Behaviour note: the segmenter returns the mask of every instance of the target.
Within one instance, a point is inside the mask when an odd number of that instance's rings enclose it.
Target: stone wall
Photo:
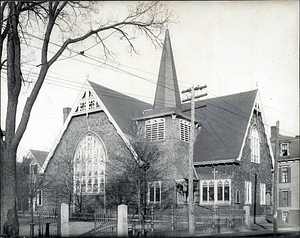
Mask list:
[[[103,111],[94,113],[75,116],[73,116],[67,128],[63,134],[57,147],[46,169],[45,173],[48,177],[52,175],[59,177],[61,175],[57,173],[57,165],[69,169],[67,165],[65,160],[72,160],[78,143],[83,136],[90,134],[97,136],[103,143],[105,149],[107,162],[106,165],[106,176],[107,178],[112,171],[109,170],[110,164],[114,162],[114,158],[117,156],[127,157],[132,156],[129,150],[113,125],[109,120],[105,113]],[[44,205],[49,205],[54,203],[52,196],[44,196]],[[96,195],[96,199],[101,203],[101,198]],[[58,202],[70,202],[65,199]]]

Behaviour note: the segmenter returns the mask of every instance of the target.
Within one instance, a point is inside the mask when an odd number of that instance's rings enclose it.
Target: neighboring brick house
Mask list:
[[[29,210],[30,202],[28,191],[32,185],[31,183],[35,183],[35,177],[39,174],[47,156],[48,152],[37,150],[30,149],[26,156],[23,157],[23,161],[20,163],[18,163],[18,190],[19,188],[18,197],[18,209],[25,211]],[[39,206],[43,206],[42,195],[42,190],[39,189],[36,195],[33,199],[33,209],[35,212]]]
[[[299,225],[300,218],[299,199],[300,199],[299,194],[299,168],[300,150],[299,152],[300,136],[293,137],[281,135],[280,134],[278,139],[279,143],[279,154],[277,172],[278,176],[277,185],[278,192],[277,197],[277,201],[278,221],[282,221],[291,224]],[[271,139],[273,150],[275,150],[276,134],[276,128],[275,126],[271,128]]]
[[[166,163],[165,179],[149,184],[148,202],[156,204],[179,204],[187,202],[188,155],[190,136],[190,103],[181,103],[179,90],[169,32],[167,30],[165,38],[161,60],[155,97],[153,106],[143,102],[89,81],[85,84],[72,110],[64,109],[68,113],[63,127],[41,170],[47,174],[56,174],[57,170],[54,164],[66,157],[72,158],[74,171],[73,182],[74,191],[81,186],[86,194],[100,196],[105,202],[105,185],[110,176],[106,161],[112,161],[114,157],[119,155],[132,157],[135,153],[129,141],[132,134],[131,127],[133,122],[141,128],[146,139],[157,146],[162,152],[161,156]],[[194,179],[200,186],[200,196],[195,196],[200,204],[206,206],[213,206],[213,195],[217,204],[243,209],[246,205],[251,213],[257,216],[265,215],[267,202],[266,195],[272,177],[271,173],[273,161],[269,140],[265,132],[265,123],[258,91],[251,91],[197,102],[195,129],[196,136],[194,159],[195,170]],[[163,187],[170,187],[169,196],[163,200],[161,194]],[[213,176],[212,171],[214,167],[218,170],[213,184],[211,184]],[[204,104],[208,104],[205,110],[200,106]]]

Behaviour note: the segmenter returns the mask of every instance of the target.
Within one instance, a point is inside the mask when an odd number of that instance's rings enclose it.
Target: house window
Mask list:
[[[204,183],[202,185],[202,201],[208,201],[208,190],[207,183],[205,180]]]
[[[282,221],[286,223],[289,223],[289,211],[282,211]]]
[[[279,183],[290,183],[291,181],[291,167],[280,167],[279,170]]]
[[[158,182],[154,182],[148,183],[148,203],[160,203],[161,201],[161,183],[159,180]]]
[[[237,189],[235,195],[235,203],[239,204],[240,202],[240,191],[241,190]]]
[[[230,201],[230,184],[231,182],[229,178],[228,180],[222,179],[218,179],[214,181],[212,180],[208,180],[200,181],[201,190],[200,203],[211,203],[215,202],[217,204],[224,203],[229,203]]]
[[[42,204],[42,192],[41,189],[38,193],[38,200],[37,198],[38,202],[38,205],[41,206]]]
[[[287,143],[281,143],[280,146],[280,156],[289,156],[289,144]]]
[[[165,138],[165,118],[157,118],[155,119],[147,120],[145,124],[146,133],[146,139],[150,141],[164,140]]]
[[[266,205],[266,184],[262,183],[260,183],[260,204],[262,205]]]
[[[190,138],[190,129],[191,125],[190,122],[182,119],[179,120],[180,126],[180,140],[182,141],[189,142]]]
[[[252,185],[251,181],[245,181],[245,204],[251,204],[252,202]]]
[[[291,206],[291,191],[279,191],[279,206],[282,207],[287,207]]]
[[[37,174],[37,164],[33,164],[35,165],[31,165],[31,174]]]
[[[258,163],[260,163],[260,146],[259,135],[256,126],[253,126],[251,132],[251,162]]]

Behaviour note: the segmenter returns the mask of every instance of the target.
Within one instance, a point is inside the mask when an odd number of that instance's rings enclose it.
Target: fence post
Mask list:
[[[61,237],[69,237],[69,205],[64,203],[63,203],[60,205],[59,214],[57,227],[58,231],[58,236]]]
[[[120,237],[128,237],[128,231],[127,214],[128,214],[127,209],[127,205],[119,205],[118,208],[117,226],[117,236]]]
[[[171,230],[174,230],[174,205],[172,205],[171,208]]]
[[[154,229],[154,207],[152,204],[151,209],[151,230],[153,233]]]
[[[245,224],[247,227],[248,229],[250,226],[250,207],[248,206],[244,206],[245,214]]]

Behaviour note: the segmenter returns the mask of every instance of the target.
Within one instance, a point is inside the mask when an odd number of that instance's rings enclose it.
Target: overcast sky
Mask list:
[[[298,51],[299,7],[298,1],[270,2],[168,2],[169,7],[178,18],[177,23],[168,25],[179,83],[180,90],[184,90],[192,85],[207,85],[207,92],[209,97],[213,97],[248,91],[258,88],[259,90],[268,127],[274,125],[278,119],[280,123],[281,134],[294,136],[299,134],[299,59]],[[88,79],[102,85],[148,102],[153,103],[162,48],[155,49],[145,38],[142,37],[135,42],[140,55],[131,55],[126,52],[125,47],[119,39],[108,38],[115,43],[115,59],[117,63],[108,62],[108,64],[123,70],[122,74],[107,65],[103,65],[94,48],[86,52],[93,60],[78,56],[57,62],[50,70],[49,74],[33,109],[28,127],[21,144],[21,152],[30,148],[49,151],[62,126],[63,117],[62,112],[64,107],[72,107],[78,95],[81,85]],[[122,15],[127,3],[123,2],[106,3],[102,7],[109,13]],[[1,91],[2,121],[3,126],[5,113],[5,86]],[[25,101],[27,94],[25,89],[20,98],[21,105]],[[123,71],[139,76],[134,77]],[[84,47],[89,48],[88,42]]]

